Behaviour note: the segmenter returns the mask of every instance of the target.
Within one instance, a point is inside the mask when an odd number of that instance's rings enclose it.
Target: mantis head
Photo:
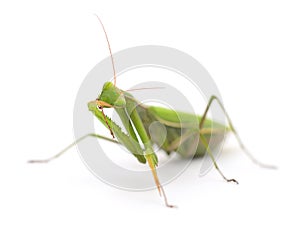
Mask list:
[[[105,108],[121,108],[125,107],[126,103],[124,95],[122,91],[116,87],[113,83],[107,81],[104,85],[101,93],[96,100],[89,102],[88,105],[89,110],[95,113],[100,110],[102,112],[103,118],[113,138],[114,138],[114,134],[108,122],[103,110]]]
[[[106,82],[103,86],[102,92],[101,93],[96,100],[98,106],[109,108],[113,107],[120,108],[125,107],[126,103],[124,95],[122,91],[116,87],[113,83],[109,82]]]

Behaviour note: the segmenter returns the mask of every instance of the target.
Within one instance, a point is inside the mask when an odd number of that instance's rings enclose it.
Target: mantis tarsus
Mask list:
[[[245,147],[235,129],[229,116],[220,100],[215,96],[211,96],[204,112],[202,116],[196,116],[192,114],[175,111],[161,107],[149,106],[140,103],[127,91],[119,89],[116,85],[116,73],[110,45],[105,29],[99,17],[97,16],[100,22],[106,37],[111,58],[114,77],[114,81],[105,83],[100,94],[96,99],[88,103],[88,108],[102,124],[108,128],[111,134],[112,138],[107,137],[93,133],[88,134],[78,139],[55,156],[44,160],[31,160],[30,163],[45,163],[57,158],[70,148],[88,137],[94,137],[123,145],[137,158],[140,163],[147,163],[151,170],[157,188],[160,194],[164,197],[166,207],[175,207],[168,203],[164,190],[159,181],[156,169],[158,165],[158,159],[153,149],[153,144],[159,144],[161,149],[168,153],[176,151],[181,155],[185,157],[198,156],[203,156],[207,153],[213,162],[214,166],[223,178],[228,182],[234,182],[238,184],[237,180],[227,178],[218,167],[216,160],[208,143],[212,139],[217,138],[219,133],[213,126],[221,126],[227,132],[232,132],[235,136],[240,146],[253,162],[263,167],[273,168],[257,161],[249,152]],[[223,111],[228,121],[228,127],[224,126],[207,118],[208,112],[213,102],[217,102]],[[155,138],[150,138],[149,127],[155,120],[164,125],[167,131],[166,139],[161,142]],[[104,108],[114,108],[121,120],[125,128],[126,132],[104,113]],[[197,134],[197,146],[193,152],[189,152],[186,148],[190,148],[191,140]],[[188,124],[196,120],[198,124],[192,127]],[[188,147],[181,147],[183,145]]]

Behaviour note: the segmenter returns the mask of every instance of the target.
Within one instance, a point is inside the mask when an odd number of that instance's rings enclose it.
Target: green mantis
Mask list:
[[[215,167],[222,177],[228,182],[239,183],[234,179],[228,179],[218,167],[213,151],[213,147],[219,144],[218,140],[221,134],[232,132],[235,136],[240,146],[253,162],[264,167],[270,167],[259,162],[248,152],[236,131],[221,101],[215,96],[211,96],[205,109],[204,113],[200,116],[172,110],[162,107],[150,106],[140,103],[129,91],[125,91],[117,87],[116,82],[116,75],[112,53],[107,35],[101,20],[98,18],[105,33],[111,58],[114,76],[114,82],[106,82],[103,86],[102,90],[96,99],[88,102],[88,110],[109,130],[112,137],[110,138],[98,134],[92,133],[88,134],[80,138],[56,155],[46,160],[31,160],[30,163],[43,162],[48,162],[60,156],[68,149],[89,137],[93,137],[124,145],[130,153],[137,159],[139,163],[147,164],[151,170],[156,186],[159,192],[163,197],[167,207],[175,207],[168,203],[166,195],[157,175],[158,158],[153,148],[154,144],[159,145],[161,150],[169,154],[175,151],[183,157],[192,157],[196,156],[200,157],[206,154],[210,157]],[[213,102],[217,102],[220,106],[228,120],[228,127],[211,120],[207,116],[210,108]],[[158,122],[166,128],[166,138],[161,138],[159,132],[150,134],[150,127],[153,122]],[[106,108],[113,108],[120,118],[125,129],[123,129],[104,113]],[[215,144],[208,144],[211,140]]]

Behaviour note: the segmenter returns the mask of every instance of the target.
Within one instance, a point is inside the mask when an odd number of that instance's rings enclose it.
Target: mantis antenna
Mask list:
[[[114,77],[114,86],[116,86],[116,73],[115,69],[114,60],[112,54],[110,43],[108,38],[107,33],[105,29],[104,25],[101,20],[99,16],[96,13],[95,15],[100,23],[104,32],[106,39],[110,54],[112,65]],[[106,124],[108,127],[113,138],[115,138],[110,125],[108,123],[102,106],[99,106],[100,109],[102,113],[105,120]]]
[[[104,26],[100,18],[96,13],[95,15],[99,21],[101,25],[105,35],[109,50],[111,59],[112,65],[114,76],[114,86],[116,86],[116,73],[115,69],[114,60],[112,54],[110,43],[108,37]]]

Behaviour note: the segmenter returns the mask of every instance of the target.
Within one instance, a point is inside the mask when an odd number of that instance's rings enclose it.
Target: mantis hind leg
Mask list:
[[[211,96],[205,110],[200,123],[199,126],[200,132],[204,124],[205,120],[207,116],[208,111],[212,104],[214,100],[215,101],[218,103],[225,115],[227,119],[228,123],[230,129],[234,135],[240,147],[243,151],[248,157],[252,162],[262,167],[267,168],[274,169],[277,167],[270,165],[269,165],[262,163],[255,158],[248,150],[243,143],[239,135],[234,127],[230,118],[227,112],[219,98],[215,96]],[[215,160],[213,160],[216,168],[221,174],[224,177],[223,175],[218,168],[215,162]],[[207,144],[205,137],[201,137],[201,132],[200,134],[200,136],[202,143],[204,139]],[[212,156],[209,152],[207,153],[211,156]]]
[[[206,150],[211,159],[212,159],[214,166],[216,169],[220,174],[223,178],[225,180],[228,182],[236,182],[234,183],[238,184],[238,181],[234,179],[229,179],[226,177],[225,176],[219,168],[217,162],[216,164],[216,160],[207,142],[205,137],[200,133],[200,139],[202,143],[206,148]]]
[[[83,136],[76,140],[61,151],[55,155],[51,157],[46,159],[36,160],[29,160],[28,163],[47,163],[59,157],[71,148],[80,142],[89,137],[93,137],[106,140],[114,143],[118,143],[119,145],[119,142],[111,139],[107,137],[93,133],[91,133]]]

